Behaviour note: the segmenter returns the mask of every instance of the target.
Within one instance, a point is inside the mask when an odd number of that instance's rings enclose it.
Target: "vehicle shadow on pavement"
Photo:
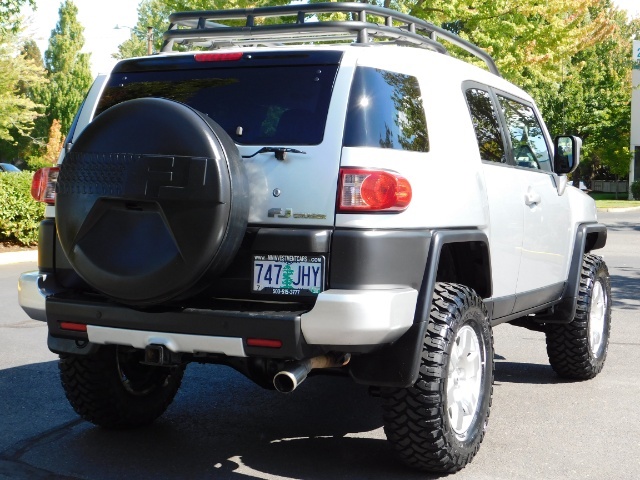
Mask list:
[[[401,476],[408,479],[440,478],[409,470],[397,461],[383,435],[381,400],[369,395],[366,387],[357,385],[349,378],[311,377],[293,393],[286,395],[261,389],[228,367],[189,365],[181,390],[167,412],[151,426],[134,430],[116,431],[105,430],[79,420],[68,404],[59,385],[56,362],[0,370],[0,393],[21,396],[21,402],[5,400],[4,408],[13,408],[12,422],[2,422],[6,440],[0,453],[0,468],[17,474],[40,472],[45,478],[138,479],[149,478],[178,479],[217,478],[286,478],[325,479],[348,478],[387,479]],[[37,388],[29,387],[34,376],[34,367],[38,368]]]
[[[560,378],[553,370],[549,364],[540,364],[496,361],[495,366],[494,381],[496,384],[503,383],[540,384],[560,384],[570,382],[565,379]]]
[[[637,268],[625,267],[618,267],[617,270],[623,271],[624,275],[611,275],[611,286],[613,302],[614,307],[624,309],[637,309],[640,305],[640,299],[638,295],[640,291],[640,273]]]
[[[624,232],[625,231],[640,231],[640,224],[633,222],[617,222],[615,223],[607,224],[607,230]]]

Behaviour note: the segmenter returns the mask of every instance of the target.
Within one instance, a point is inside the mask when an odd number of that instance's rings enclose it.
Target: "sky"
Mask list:
[[[640,0],[613,0],[613,3],[619,7],[627,10],[631,16],[635,17],[640,16]]]
[[[134,27],[137,22],[137,8],[140,1],[132,0],[111,0],[104,2],[93,0],[73,0],[78,8],[78,18],[84,27],[85,45],[83,51],[91,53],[92,72],[94,76],[99,73],[108,73],[115,62],[111,55],[117,52],[117,46],[129,37],[130,32],[127,28],[119,29],[114,29],[115,25]],[[29,9],[25,9],[24,13],[31,19],[31,26],[27,29],[27,34],[35,39],[40,49],[44,53],[48,45],[48,40],[58,20],[58,10],[62,0],[36,0],[37,9],[34,13]],[[628,10],[631,16],[640,16],[640,0],[613,0],[618,7]]]

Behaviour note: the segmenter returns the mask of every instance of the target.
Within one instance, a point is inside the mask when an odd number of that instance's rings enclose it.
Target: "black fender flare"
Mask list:
[[[475,242],[479,243],[486,248],[486,257],[490,263],[489,248],[489,242],[485,233],[476,229],[465,229],[463,230],[448,230],[434,231],[431,238],[422,284],[419,292],[413,324],[400,338],[393,343],[382,347],[369,354],[357,356],[352,359],[350,371],[352,378],[358,383],[375,386],[404,388],[412,386],[418,380],[420,361],[424,340],[429,320],[430,308],[432,302],[438,267],[443,246],[450,243]],[[488,268],[488,281],[491,281],[491,267],[489,263]]]
[[[575,313],[577,304],[583,258],[584,254],[605,246],[607,238],[607,227],[599,223],[587,223],[578,225],[571,260],[568,277],[562,297],[559,303],[554,306],[553,311],[550,315],[539,318],[540,322],[547,323],[569,323],[573,320]]]

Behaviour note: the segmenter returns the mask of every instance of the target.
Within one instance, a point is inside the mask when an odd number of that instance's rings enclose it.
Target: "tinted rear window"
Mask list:
[[[236,143],[252,145],[276,145],[291,144],[312,145],[322,143],[330,99],[338,65],[295,65],[291,66],[263,66],[247,68],[186,69],[180,70],[113,73],[97,108],[96,115],[118,103],[135,98],[160,97],[182,102],[207,115],[221,125]]]

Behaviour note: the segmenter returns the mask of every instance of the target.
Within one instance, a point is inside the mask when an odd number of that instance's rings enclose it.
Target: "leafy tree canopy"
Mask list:
[[[35,9],[36,7],[35,0],[0,0],[0,35],[1,35],[9,31],[16,34],[19,30],[21,25],[21,20],[19,16],[20,10],[24,5],[29,5]]]
[[[81,52],[84,42],[83,28],[77,19],[78,10],[72,0],[67,0],[61,4],[59,11],[59,19],[51,34],[48,48],[45,53],[45,65],[48,72],[49,86],[40,93],[40,98],[47,107],[47,122],[44,128],[46,133],[56,118],[60,122],[61,130],[64,135],[68,132],[76,112],[90,87],[93,79],[90,69],[89,54]]]
[[[34,60],[29,58],[27,53],[20,53],[19,46],[19,35],[11,31],[5,31],[0,36],[0,94],[0,140],[14,144],[17,137],[28,135],[34,126],[34,120],[39,116],[38,109],[39,105],[28,96],[28,90],[34,86],[41,85],[46,82],[43,68]]]

